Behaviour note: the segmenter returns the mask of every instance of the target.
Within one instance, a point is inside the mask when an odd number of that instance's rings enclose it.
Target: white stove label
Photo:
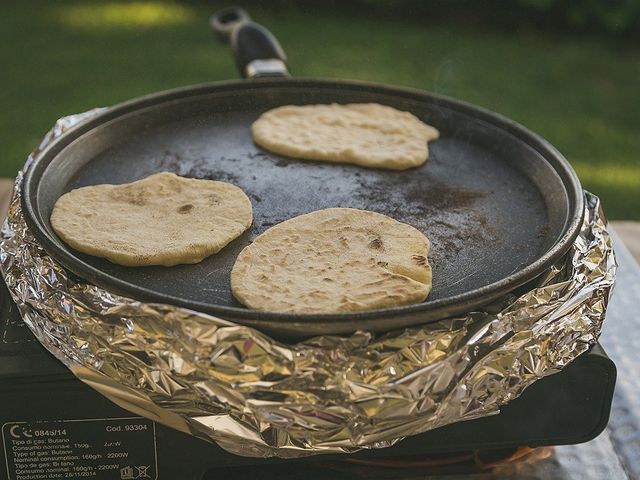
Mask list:
[[[9,422],[2,425],[2,436],[8,479],[17,480],[79,479],[118,480],[157,479],[156,439],[154,422],[140,417],[125,418],[93,419],[51,421]]]

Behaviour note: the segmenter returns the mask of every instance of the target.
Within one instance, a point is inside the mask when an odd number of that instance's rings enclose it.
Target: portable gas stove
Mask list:
[[[194,437],[169,428],[118,407],[79,380],[41,346],[23,322],[3,283],[0,287],[0,435],[2,446],[0,478],[19,480],[70,478],[130,479],[297,478],[411,478],[417,475],[467,473],[503,467],[513,460],[527,457],[539,460],[552,451],[536,447],[578,444],[596,438],[608,424],[616,379],[616,366],[598,343],[559,373],[538,381],[496,415],[455,424],[405,439],[392,448],[363,451],[349,455],[329,455],[290,460],[239,457]],[[183,122],[173,111],[163,110],[165,104],[178,107],[189,119],[206,105],[197,96],[222,102],[205,106],[213,111],[236,115],[229,105],[239,108],[241,99],[255,110],[241,117],[236,124],[216,119],[226,129],[225,138],[237,138],[226,155],[252,158],[254,145],[246,138],[247,126],[265,107],[271,107],[277,91],[281,102],[290,103],[292,93],[303,92],[295,102],[391,102],[403,107],[411,98],[416,112],[434,118],[435,124],[465,140],[442,145],[459,149],[456,159],[491,159],[491,167],[484,170],[504,182],[508,172],[517,172],[512,181],[525,179],[534,193],[542,183],[557,194],[524,196],[519,186],[508,191],[520,192],[512,200],[503,196],[494,200],[506,212],[546,228],[501,228],[500,233],[507,245],[529,244],[533,238],[545,245],[544,237],[561,238],[564,245],[554,244],[553,255],[560,255],[573,240],[582,222],[582,188],[566,160],[535,135],[505,119],[475,107],[416,91],[347,82],[289,80],[281,47],[264,28],[236,15],[230,23],[236,23],[230,41],[243,77],[283,77],[273,80],[231,82],[207,87],[196,86],[127,103],[94,118],[95,125],[115,125],[107,115],[135,118],[128,109],[157,112],[158,124],[164,125],[167,118]],[[72,176],[69,161],[61,168],[43,168],[56,160],[55,149],[50,149],[48,159],[39,158],[29,171],[23,188],[30,230],[51,250],[56,246],[39,223],[41,199],[57,199],[71,176],[90,185],[90,177]],[[585,463],[575,470],[583,478],[626,478],[628,451],[624,459],[614,451],[612,469],[587,468],[599,457],[590,454],[575,455]],[[122,280],[92,267],[85,271],[77,258],[66,267],[87,280],[95,278]],[[509,288],[536,277],[553,260],[551,255],[544,261],[537,259],[536,269],[524,268]],[[419,314],[377,325],[379,332],[425,321],[423,313]],[[336,324],[308,322],[309,334],[342,333],[334,330]],[[504,145],[489,156],[477,156],[471,139],[481,144]],[[464,285],[452,277],[441,276],[468,293],[492,282],[475,278],[476,284]],[[518,271],[523,262],[522,251],[510,249],[513,266],[501,261],[506,271]],[[483,188],[488,199],[496,195],[492,182],[476,186],[478,178],[470,174],[468,187]],[[620,446],[620,438],[601,435],[594,443],[605,443],[609,453]],[[262,197],[266,204],[298,204],[277,197],[280,189],[268,187],[274,198]],[[499,208],[485,208],[497,216],[496,226],[511,225]],[[549,228],[541,213],[551,205],[542,197],[555,199],[548,216],[558,231]],[[70,130],[64,141],[77,146],[91,144],[75,141],[81,130]],[[233,307],[212,303],[210,313],[233,312]],[[342,176],[337,166],[330,167],[321,181]],[[535,471],[531,478],[562,478],[566,476]],[[196,122],[186,134],[190,141],[204,124]],[[514,151],[527,160],[513,170]],[[173,275],[164,286],[177,296]],[[76,258],[61,246],[58,252],[62,259]],[[495,261],[490,267],[476,270],[499,274]],[[477,304],[457,302],[462,313]],[[630,415],[613,420],[614,430],[628,419]],[[294,324],[280,321],[279,327],[284,334]],[[622,329],[622,339],[631,340],[631,328]],[[103,162],[114,175],[125,170],[112,169],[110,159]],[[48,195],[37,198],[43,184],[50,189]],[[442,162],[442,180],[452,178]],[[165,301],[168,293],[156,292],[156,300]],[[229,11],[215,17],[226,24]],[[364,209],[376,198],[364,196]],[[160,105],[156,110],[148,108],[153,98]],[[532,208],[532,197],[539,200],[540,209]],[[77,169],[90,164],[84,161],[75,162]],[[105,181],[100,167],[94,177]],[[256,170],[248,171],[248,178],[255,180]],[[184,139],[175,138],[177,152]],[[187,167],[190,159],[182,158],[181,167]],[[118,133],[101,137],[122,139]],[[414,200],[397,198],[400,205]],[[95,154],[96,143],[85,154]],[[439,163],[432,160],[431,175]],[[341,324],[344,331],[356,324]],[[122,131],[135,131],[121,123]],[[523,210],[511,208],[521,201]],[[189,295],[195,287],[185,283]],[[613,352],[619,356],[617,345],[611,344]],[[628,355],[621,359],[621,366],[626,366]],[[149,145],[159,144],[149,135]],[[541,157],[531,157],[532,147]],[[135,126],[153,124],[136,121]],[[515,143],[503,143],[504,136]],[[55,172],[49,178],[39,174]],[[489,255],[475,255],[493,261]],[[629,321],[637,318],[628,311]],[[273,165],[260,161],[257,166]],[[123,278],[132,271],[121,271]]]
[[[332,455],[293,461],[245,458],[229,454],[222,449],[123,410],[78,380],[41,346],[24,323],[3,284],[0,293],[0,415],[3,450],[0,478],[15,479],[89,478],[100,479],[127,479],[150,478],[190,480],[216,478],[229,469],[253,479],[268,473],[282,478],[304,469],[306,478],[368,477],[397,478],[399,466],[408,472],[442,471],[444,466],[455,464],[455,471],[471,471],[522,453],[518,448],[581,443],[596,437],[607,425],[616,377],[616,368],[600,345],[596,345],[561,372],[537,382],[495,416],[451,425],[407,439],[390,448],[357,453],[347,457]],[[38,468],[44,462],[55,467]]]

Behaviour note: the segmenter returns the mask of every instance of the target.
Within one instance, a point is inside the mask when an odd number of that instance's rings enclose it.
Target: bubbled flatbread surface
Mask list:
[[[259,146],[278,154],[302,159],[349,163],[367,167],[401,170],[422,165],[428,158],[428,142],[439,137],[438,130],[422,122],[413,114],[378,104],[366,104],[286,106],[275,108],[264,113],[252,126],[253,139]]]
[[[431,269],[428,262],[429,241],[422,233],[413,227],[378,213],[348,208],[331,208],[299,216],[272,227],[256,238],[254,242],[241,251],[231,273],[231,285],[234,296],[247,307],[258,310],[273,312],[318,313],[354,312],[422,302],[431,290]]]
[[[168,172],[162,172],[132,183],[121,185],[98,185],[79,188],[60,197],[55,204],[51,217],[51,225],[59,237],[72,248],[91,255],[106,258],[115,263],[127,266],[193,264],[218,251],[245,231],[252,224],[252,209],[250,201],[241,189],[231,184],[216,181],[184,178]]]

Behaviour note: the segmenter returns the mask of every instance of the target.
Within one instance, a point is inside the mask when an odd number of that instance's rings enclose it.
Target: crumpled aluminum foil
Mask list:
[[[419,327],[390,333],[377,338],[372,333],[359,331],[348,337],[323,336],[292,345],[281,343],[256,330],[207,315],[169,305],[143,303],[80,281],[48,256],[26,227],[20,205],[21,172],[17,177],[15,190],[0,244],[0,269],[24,320],[42,344],[83,381],[119,405],[135,413],[209,441],[237,455],[290,457],[388,447],[405,437],[452,423],[494,414],[536,380],[559,371],[598,340],[615,277],[616,262],[597,197],[585,192],[587,207],[582,231],[567,255],[538,280],[538,286],[517,297],[509,295],[481,311]],[[60,120],[25,164],[25,171],[41,149],[67,129],[98,112],[94,111]]]

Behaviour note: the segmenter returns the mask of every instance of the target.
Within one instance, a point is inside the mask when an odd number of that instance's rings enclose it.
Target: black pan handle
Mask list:
[[[232,7],[218,12],[211,17],[210,25],[222,40],[227,39],[225,32],[229,32],[230,43],[235,59],[237,67],[242,77],[247,78],[278,77],[290,77],[286,63],[286,55],[276,38],[264,27],[250,20],[248,15],[244,10]]]

